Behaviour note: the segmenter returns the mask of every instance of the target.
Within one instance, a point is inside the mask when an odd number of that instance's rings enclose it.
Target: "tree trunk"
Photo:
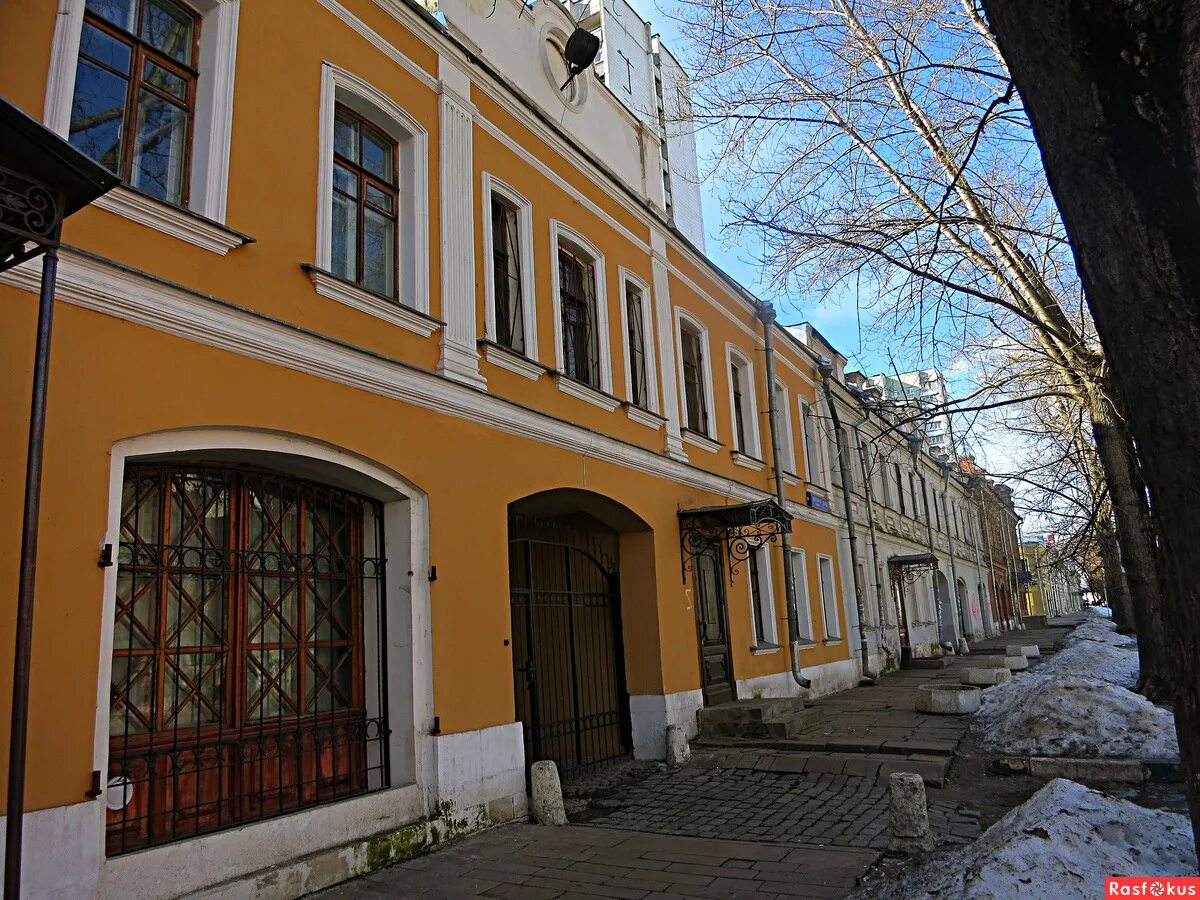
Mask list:
[[[986,11],[1033,124],[1052,189],[1061,210],[1096,325],[1120,393],[1131,401],[1127,416],[1150,490],[1160,542],[1161,606],[1167,628],[1168,658],[1178,690],[1175,713],[1198,853],[1200,849],[1200,565],[1197,516],[1200,505],[1200,239],[1200,0],[984,0]]]
[[[1096,521],[1096,535],[1103,572],[1104,591],[1113,613],[1113,619],[1122,633],[1136,632],[1136,625],[1133,615],[1128,583],[1122,569],[1119,547],[1111,522],[1107,518]]]
[[[1169,670],[1165,630],[1160,605],[1160,587],[1156,561],[1155,541],[1144,489],[1133,454],[1133,447],[1122,425],[1110,415],[1107,405],[1102,402],[1093,414],[1093,431],[1098,456],[1103,467],[1113,510],[1120,557],[1128,587],[1135,629],[1138,635],[1140,674],[1136,689],[1152,700],[1160,702],[1174,699],[1174,680]]]

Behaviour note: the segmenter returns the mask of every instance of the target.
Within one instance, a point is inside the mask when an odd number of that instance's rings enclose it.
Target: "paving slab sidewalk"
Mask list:
[[[555,829],[520,823],[496,829],[431,854],[320,893],[321,898],[389,896],[394,897],[631,898],[841,897],[848,895],[887,845],[886,776],[892,771],[914,771],[943,778],[967,730],[966,721],[917,713],[912,702],[916,686],[940,680],[959,681],[959,668],[1010,643],[1035,644],[1050,652],[1069,628],[1065,622],[1045,628],[1011,633],[979,644],[971,655],[955,659],[947,669],[906,670],[886,676],[878,686],[855,688],[820,700],[828,715],[794,740],[765,746],[725,746],[699,751],[687,768],[674,770],[642,765],[632,783],[604,779],[584,824]],[[982,819],[960,784],[946,790],[930,789],[931,823],[939,844],[967,842],[979,834]]]

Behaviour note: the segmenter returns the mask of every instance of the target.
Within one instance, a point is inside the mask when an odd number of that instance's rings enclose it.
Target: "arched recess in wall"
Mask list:
[[[608,497],[590,491],[564,488],[545,491],[511,502],[508,517],[509,580],[516,719],[522,723],[527,763],[552,758],[566,777],[585,772],[608,761],[629,755],[635,750],[629,703],[630,694],[662,694],[653,530],[636,512]]]
[[[432,728],[432,655],[428,583],[411,572],[427,570],[428,508],[426,493],[398,473],[342,448],[290,434],[227,428],[203,428],[153,433],[113,444],[106,537],[116,563],[105,572],[94,764],[107,778],[106,849],[108,856],[241,825],[379,790],[434,784],[422,739]],[[164,809],[161,797],[185,795],[194,799]]]

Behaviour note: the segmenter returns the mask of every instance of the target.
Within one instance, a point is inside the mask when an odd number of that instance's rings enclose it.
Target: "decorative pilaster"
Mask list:
[[[474,221],[473,115],[476,109],[470,100],[470,76],[444,57],[439,61],[440,89],[440,191],[442,318],[445,322],[442,335],[438,374],[480,388],[487,386],[480,372],[477,343]]]
[[[659,341],[658,364],[663,406],[662,414],[666,420],[666,452],[670,457],[683,461],[687,460],[682,441],[680,401],[676,365],[676,339],[673,315],[669,291],[669,274],[666,259],[666,247],[665,236],[656,230],[651,230],[652,259],[652,274],[655,316]]]

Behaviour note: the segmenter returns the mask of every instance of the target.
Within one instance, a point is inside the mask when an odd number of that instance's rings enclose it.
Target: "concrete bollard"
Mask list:
[[[1022,654],[1028,659],[1040,658],[1041,654],[1039,645],[1022,645],[1021,648]]]
[[[959,638],[957,649],[959,655],[970,655],[970,648],[966,638]]]
[[[683,727],[679,725],[668,725],[666,729],[666,764],[671,767],[680,767],[686,764],[691,756],[690,748]]]
[[[1005,658],[1005,665],[1012,671],[1023,671],[1029,668],[1029,663],[1027,658],[1022,654],[1008,655]]]
[[[569,824],[566,816],[560,780],[556,765],[552,760],[533,762],[531,770],[532,807],[535,820],[540,824],[551,826],[564,826]]]
[[[915,773],[897,772],[889,776],[889,812],[891,833],[890,852],[914,856],[933,850],[933,841],[930,830],[924,783],[921,776]]]
[[[961,680],[963,684],[986,687],[1008,682],[1011,678],[1010,670],[1004,666],[989,666],[985,667],[970,667],[962,669]]]

